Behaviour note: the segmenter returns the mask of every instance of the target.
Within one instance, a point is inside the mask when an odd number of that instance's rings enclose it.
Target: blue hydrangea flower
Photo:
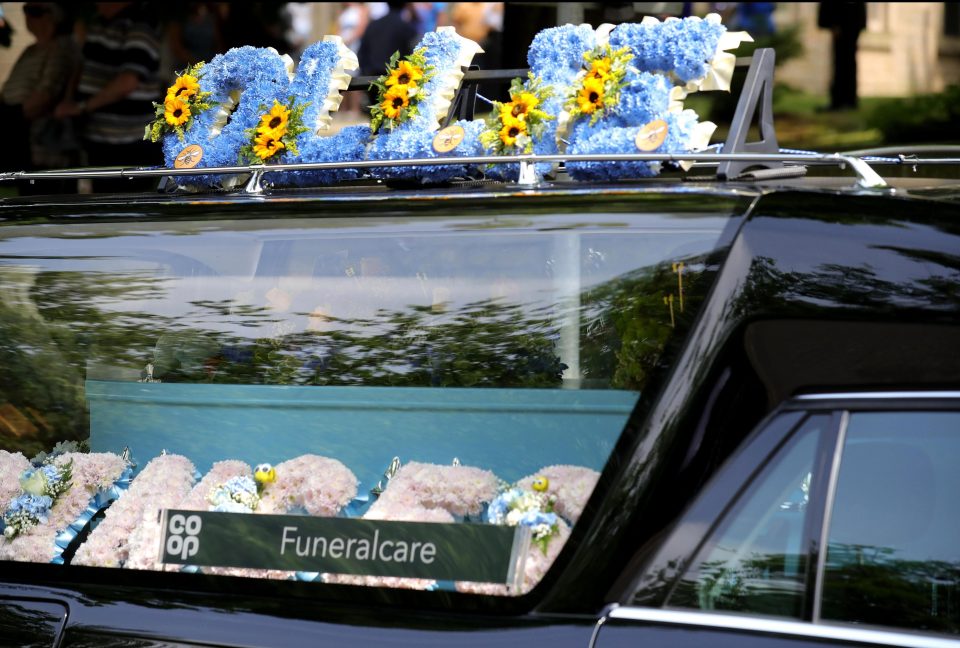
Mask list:
[[[640,153],[636,146],[636,138],[642,125],[629,127],[578,127],[575,138],[568,152],[572,154],[617,153]],[[628,178],[649,177],[658,175],[661,163],[657,162],[641,162],[571,162],[567,164],[568,173],[576,180],[616,180]],[[679,113],[664,113],[655,118],[665,120],[668,128],[666,137],[663,143],[654,153],[682,153],[690,151],[690,144],[698,121],[696,113],[691,110],[686,110]]]
[[[550,527],[558,523],[558,516],[554,513],[547,513],[536,511],[527,511],[520,520],[520,525],[531,527],[543,525]]]
[[[723,25],[695,17],[689,17],[682,20],[669,20],[651,24],[625,23],[615,28],[610,36],[610,44],[615,50],[628,45],[635,55],[633,63],[640,71],[674,75],[682,84],[703,77],[707,72],[709,63],[716,53],[720,37],[727,30]]]
[[[464,129],[464,139],[455,149],[446,153],[437,153],[432,146],[436,133],[423,130],[416,118],[388,133],[380,135],[374,139],[368,151],[368,160],[381,160],[423,158],[452,158],[468,156],[478,156],[486,154],[478,138],[485,125],[480,121],[458,121],[454,123]],[[464,165],[446,165],[434,167],[392,167],[376,168],[371,172],[374,177],[386,179],[418,179],[425,183],[437,183],[447,181],[453,178],[471,175],[473,169]]]

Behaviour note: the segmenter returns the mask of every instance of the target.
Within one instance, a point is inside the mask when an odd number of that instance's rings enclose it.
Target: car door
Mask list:
[[[647,564],[631,599],[611,609],[599,625],[594,644],[603,648],[652,640],[673,645],[803,645],[808,644],[934,646],[960,646],[960,470],[960,393],[808,395],[794,400],[768,422],[722,470]]]

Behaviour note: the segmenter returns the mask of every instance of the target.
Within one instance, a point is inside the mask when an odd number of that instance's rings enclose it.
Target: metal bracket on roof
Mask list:
[[[245,193],[250,194],[258,195],[263,193],[262,178],[264,174],[263,165],[258,165],[251,167],[252,170],[251,175],[246,184],[244,189]]]
[[[725,154],[738,153],[753,153],[776,154],[780,151],[774,126],[772,104],[775,52],[770,48],[762,48],[755,51],[739,98],[728,136],[721,153]],[[765,168],[781,168],[785,164],[775,161],[757,162],[730,161],[719,164],[717,171],[717,178],[723,180],[734,179],[749,167],[758,166]],[[751,124],[759,109],[759,120],[760,140],[755,142],[746,142]]]

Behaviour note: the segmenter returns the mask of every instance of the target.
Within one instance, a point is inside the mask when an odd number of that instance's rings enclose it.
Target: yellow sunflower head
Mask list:
[[[253,153],[263,161],[285,148],[283,142],[272,133],[267,132],[258,134],[254,141]]]
[[[518,117],[524,116],[531,110],[537,107],[540,102],[536,96],[527,92],[522,92],[517,96],[512,97],[512,113],[514,117]]]
[[[274,104],[268,113],[261,116],[261,120],[258,129],[258,133],[268,133],[272,135],[277,139],[281,138],[286,132],[288,122],[290,114],[290,110],[275,100]]]
[[[400,86],[416,86],[417,82],[422,79],[424,74],[422,69],[407,61],[400,61],[396,68],[391,71],[386,83],[387,87]]]
[[[395,119],[400,116],[401,111],[409,105],[409,88],[405,85],[394,85],[387,90],[381,104],[381,108],[385,116],[390,119]]]
[[[580,111],[586,114],[591,114],[603,107],[604,92],[603,83],[598,79],[591,78],[587,77],[584,81],[583,86],[577,96],[577,104]]]
[[[175,127],[183,125],[190,118],[191,114],[189,107],[186,102],[174,96],[168,96],[165,101],[164,108],[164,117],[168,125]]]
[[[508,123],[523,121],[525,115],[523,113],[517,114],[515,102],[511,101],[502,105],[500,108],[500,120],[505,125]]]
[[[177,78],[176,82],[167,89],[167,97],[171,96],[180,99],[185,100],[197,94],[199,90],[198,78],[189,74],[185,74]]]
[[[591,67],[591,68],[587,74],[587,79],[596,79],[604,82],[610,76],[611,70],[611,62],[609,58],[601,58],[593,61]]]
[[[515,146],[517,137],[526,133],[526,124],[523,122],[518,120],[514,120],[509,123],[504,123],[504,125],[499,132],[500,139],[505,146]]]

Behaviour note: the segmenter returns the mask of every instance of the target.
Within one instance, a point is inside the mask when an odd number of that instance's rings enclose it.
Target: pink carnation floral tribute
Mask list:
[[[134,480],[127,491],[107,509],[105,517],[93,530],[86,541],[78,549],[71,564],[107,567],[123,567],[129,558],[131,540],[138,528],[146,521],[156,521],[161,510],[175,507],[189,492],[194,483],[195,466],[186,458],[180,455],[166,454],[155,458],[148,463]],[[157,536],[159,544],[159,527],[157,523]]]
[[[481,514],[484,504],[496,496],[499,481],[492,472],[473,467],[454,465],[450,466],[412,462],[402,466],[389,481],[385,489],[362,518],[374,520],[451,523],[464,516]],[[328,574],[323,577],[327,583],[349,584],[423,590],[435,588],[437,582],[431,579]]]

